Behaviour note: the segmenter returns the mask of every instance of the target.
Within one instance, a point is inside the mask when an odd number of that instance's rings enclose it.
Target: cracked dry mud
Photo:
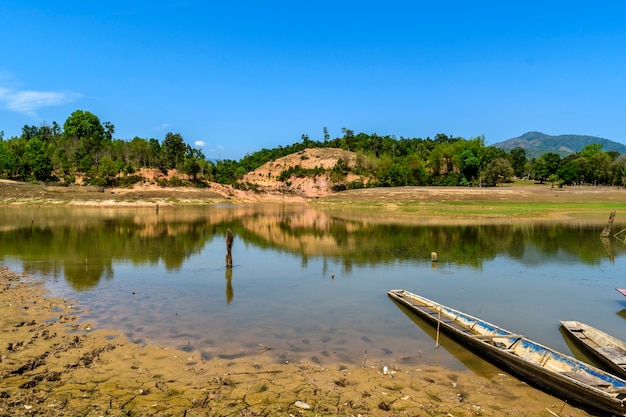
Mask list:
[[[4,268],[0,273],[0,416],[310,416],[523,416],[588,416],[585,412],[531,387],[504,373],[490,379],[463,372],[454,372],[441,367],[392,364],[387,374],[375,367],[352,367],[339,364],[326,367],[305,363],[282,363],[268,350],[256,356],[232,360],[214,359],[207,361],[195,354],[156,346],[143,347],[129,342],[120,334],[111,330],[91,330],[91,324],[80,321],[80,314],[68,299],[47,298],[43,285],[27,275],[17,274]]]

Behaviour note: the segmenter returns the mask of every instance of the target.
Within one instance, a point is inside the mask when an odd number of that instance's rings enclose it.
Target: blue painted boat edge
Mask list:
[[[625,415],[626,397],[626,381],[618,377],[533,341],[525,338],[521,338],[522,343],[527,343],[528,347],[543,352],[548,352],[554,356],[554,360],[560,361],[574,371],[579,371],[598,378],[608,384],[613,392],[597,388],[555,371],[551,371],[522,357],[506,352],[502,349],[484,342],[442,322],[443,328],[465,341],[472,347],[498,364],[503,368],[523,376],[527,379],[532,379],[533,372],[539,372],[554,382],[550,384],[544,383],[536,383],[547,390],[565,397],[569,396],[580,404],[585,404],[593,408],[605,411],[610,408],[612,413],[620,411],[619,415]],[[488,327],[503,331],[498,333],[504,336],[513,335],[509,331],[470,315],[448,307],[406,290],[393,290],[388,292],[392,298],[412,308],[412,303],[423,303],[423,307],[442,312],[453,312],[452,316],[445,316],[450,320],[455,320],[455,316],[484,323]],[[583,395],[563,389],[566,385],[581,387],[589,393],[595,392],[596,400],[605,405],[605,408],[595,404]],[[435,315],[428,315],[424,310],[413,307],[414,311],[419,312],[433,323],[437,323],[439,318]],[[505,355],[511,360],[504,360]],[[565,384],[563,387],[554,384]]]

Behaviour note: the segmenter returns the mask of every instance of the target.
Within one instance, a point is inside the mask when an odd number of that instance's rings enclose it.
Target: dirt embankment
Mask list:
[[[166,174],[154,169],[142,169],[136,174],[145,180],[127,188],[107,188],[86,186],[79,182],[66,187],[38,185],[4,180],[0,180],[0,204],[57,204],[91,206],[136,206],[184,204],[206,204],[224,202],[274,202],[278,201],[301,202],[326,196],[332,193],[332,185],[328,173],[312,177],[294,175],[283,181],[278,179],[284,170],[300,168],[305,169],[319,168],[329,170],[336,166],[339,160],[349,167],[355,167],[357,163],[357,153],[337,149],[308,149],[271,161],[245,175],[241,181],[242,187],[236,188],[213,182],[207,182],[204,187],[165,187],[158,185],[175,177],[188,181],[187,176],[173,170]],[[359,176],[348,174],[345,181],[353,181]]]
[[[87,186],[49,186],[0,180],[0,205],[42,205],[91,206],[97,207],[134,206],[150,207],[158,205],[213,204],[223,203],[308,202],[359,206],[392,207],[407,204],[424,207],[429,204],[433,205],[460,204],[488,207],[496,205],[524,203],[530,207],[534,204],[593,204],[602,203],[613,204],[618,210],[626,205],[626,189],[614,187],[571,187],[559,189],[546,184],[512,185],[488,188],[462,187],[397,187],[357,189],[340,192],[335,192],[312,185],[297,192],[275,188],[256,190],[242,190],[212,182],[206,187],[163,187],[150,183],[141,183],[129,188],[102,188]]]
[[[296,194],[275,192],[256,192],[240,190],[216,183],[211,183],[206,187],[201,188],[188,186],[174,187],[163,187],[150,183],[141,183],[128,188],[108,188],[78,185],[64,186],[50,186],[11,181],[0,180],[0,205],[56,205],[92,207],[145,207],[193,204],[244,203],[291,201],[306,201],[305,197]]]

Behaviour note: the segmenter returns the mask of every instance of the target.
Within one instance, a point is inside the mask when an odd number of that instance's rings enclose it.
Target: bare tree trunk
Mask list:
[[[613,220],[614,222],[615,213],[614,209],[610,214],[608,222],[605,226],[600,235],[600,237],[608,237],[612,234]]]

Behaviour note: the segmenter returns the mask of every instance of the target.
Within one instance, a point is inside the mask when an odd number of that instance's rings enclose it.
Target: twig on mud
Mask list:
[[[224,375],[230,375],[228,376],[237,375],[246,375],[265,374],[275,374],[283,372],[282,370],[274,370],[270,371],[263,371],[247,372],[243,372],[227,373]]]
[[[258,346],[266,350],[273,350],[273,348],[260,343],[257,343],[257,347]]]

